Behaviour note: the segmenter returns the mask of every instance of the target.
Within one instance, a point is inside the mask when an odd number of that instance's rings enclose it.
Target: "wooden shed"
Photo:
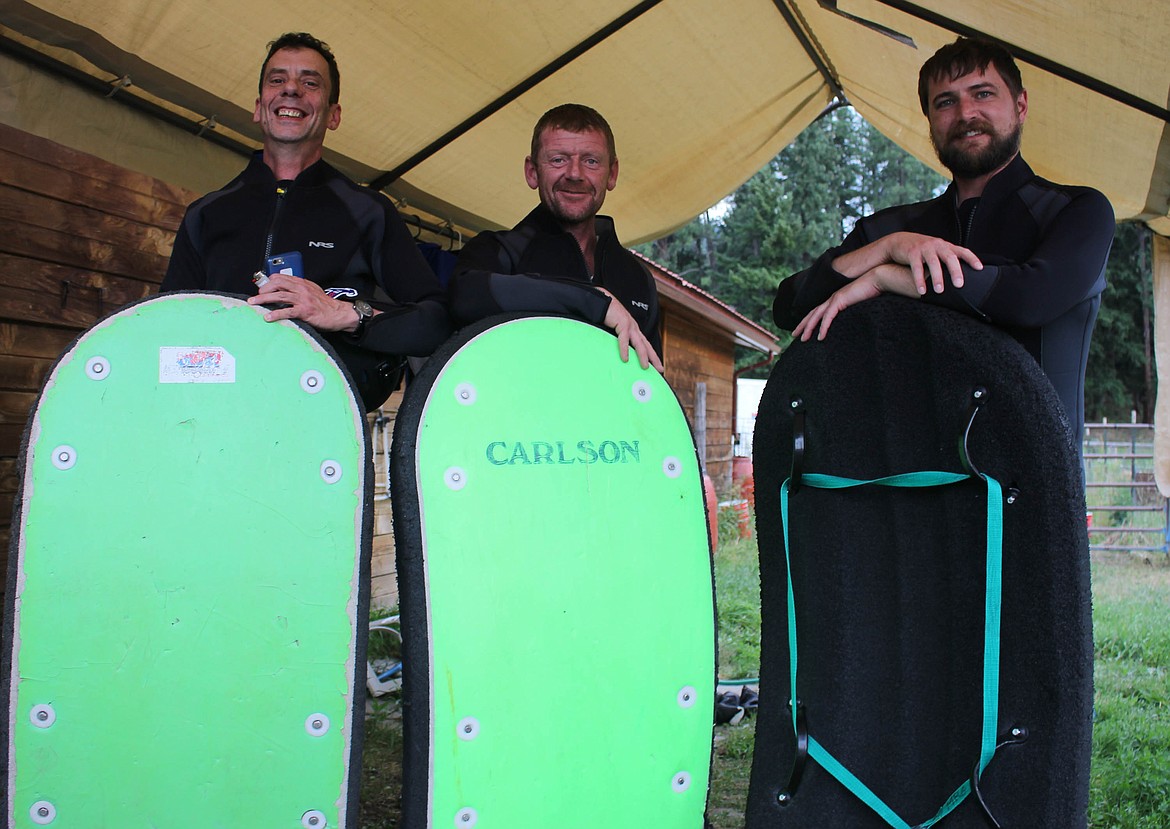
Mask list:
[[[16,463],[29,413],[49,369],[74,338],[104,316],[126,304],[156,292],[165,270],[176,230],[187,204],[199,194],[0,123],[0,354],[0,548],[6,557],[17,481]],[[716,483],[729,482],[733,420],[734,346],[739,343],[768,353],[776,347],[770,335],[712,296],[646,260],[658,282],[662,303],[666,377],[677,393],[701,442],[700,453]],[[385,607],[397,601],[384,461],[400,391],[371,420],[377,464],[373,594],[375,603]]]

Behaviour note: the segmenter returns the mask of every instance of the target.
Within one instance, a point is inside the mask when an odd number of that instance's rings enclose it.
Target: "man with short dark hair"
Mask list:
[[[629,347],[634,349],[643,368],[651,365],[662,371],[657,292],[654,281],[641,262],[618,241],[611,218],[598,215],[607,192],[617,184],[618,163],[613,134],[606,120],[590,107],[568,103],[545,112],[534,128],[530,155],[525,160],[525,181],[539,194],[540,204],[511,231],[480,233],[462,251],[450,283],[452,314],[461,324],[502,312],[542,312],[568,315],[612,330],[618,338],[620,359],[627,360]]]
[[[307,33],[287,33],[271,43],[262,68],[253,119],[261,128],[263,148],[231,183],[191,204],[178,232],[162,291],[207,290],[250,295],[249,303],[277,306],[266,313],[266,320],[297,319],[311,325],[330,343],[350,370],[367,410],[377,408],[397,384],[403,356],[428,356],[451,332],[443,291],[392,204],[382,195],[357,185],[322,159],[324,135],[340,126],[339,71],[329,46]]]
[[[825,337],[836,315],[845,308],[883,293],[893,293],[951,307],[980,318],[1010,333],[1036,358],[1056,390],[1077,437],[1084,421],[1084,378],[1090,338],[1105,285],[1105,267],[1114,231],[1113,211],[1103,194],[1090,188],[1055,184],[1035,175],[1019,154],[1022,127],[1028,112],[1028,97],[1012,55],[1000,45],[961,37],[929,58],[920,71],[919,97],[939,160],[953,173],[953,183],[943,195],[931,201],[891,208],[859,220],[842,245],[826,252],[811,267],[781,282],[774,304],[775,321],[803,340]]]

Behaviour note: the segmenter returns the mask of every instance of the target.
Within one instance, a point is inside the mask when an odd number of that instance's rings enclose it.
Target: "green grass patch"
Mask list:
[[[708,801],[708,818],[712,829],[742,829],[749,781],[755,733],[755,719],[746,719],[736,726],[724,725],[715,729],[711,783]]]
[[[718,673],[720,678],[726,680],[758,677],[760,662],[760,592],[758,556],[755,539],[732,537],[730,541],[719,546],[715,558],[716,588],[719,634],[718,639],[719,658]]]
[[[1163,557],[1095,554],[1093,562],[1095,661],[1095,715],[1090,803],[1090,826],[1094,829],[1164,829],[1170,826],[1170,797],[1165,786],[1170,779],[1170,568]]]
[[[397,704],[377,700],[368,706],[365,727],[359,818],[359,826],[363,829],[396,829],[400,825],[402,766],[403,749],[401,719],[393,713]]]

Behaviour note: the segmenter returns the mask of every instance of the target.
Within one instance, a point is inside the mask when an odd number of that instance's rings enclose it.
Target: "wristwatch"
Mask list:
[[[351,335],[359,340],[363,333],[367,322],[374,314],[374,309],[367,301],[360,299],[355,299],[352,304],[358,315],[358,321],[357,326]]]

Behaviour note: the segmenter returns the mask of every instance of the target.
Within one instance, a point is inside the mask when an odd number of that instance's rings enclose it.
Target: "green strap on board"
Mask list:
[[[983,657],[983,705],[980,755],[976,777],[981,776],[995,753],[997,742],[1002,584],[1003,503],[1001,485],[989,476],[982,476],[987,488],[985,622]],[[956,808],[971,792],[971,781],[965,781],[946,799],[934,816],[913,826],[903,819],[812,736],[808,735],[808,755],[895,829],[928,829]],[[944,486],[972,479],[971,475],[934,471],[921,471],[868,480],[861,480],[816,473],[804,473],[799,480],[802,486],[824,489],[841,489],[866,486],[913,488]],[[795,602],[792,581],[788,510],[791,479],[786,479],[780,489],[788,595],[787,606],[790,665],[790,694],[793,729],[799,735],[797,691],[798,659]]]

